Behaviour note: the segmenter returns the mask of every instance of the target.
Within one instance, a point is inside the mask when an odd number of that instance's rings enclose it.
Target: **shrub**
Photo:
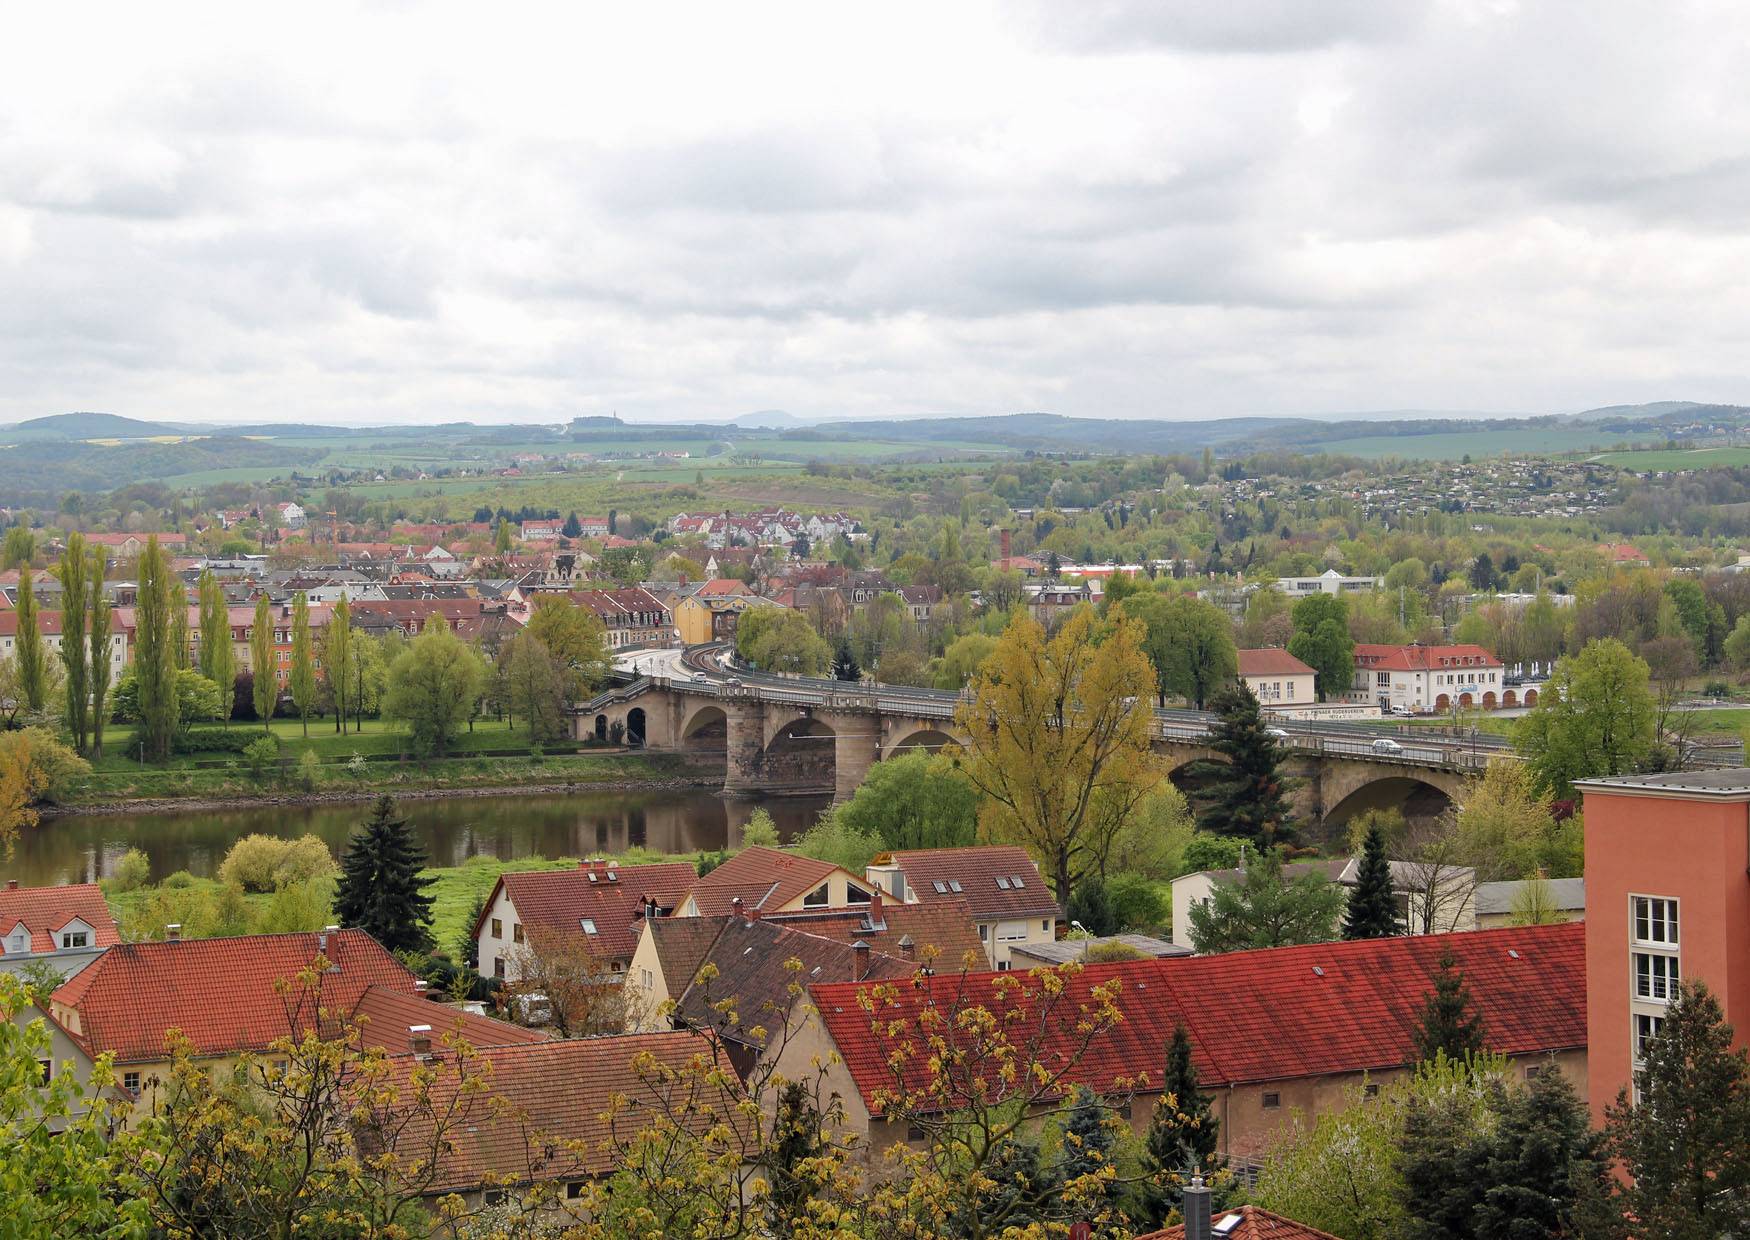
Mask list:
[[[1107,882],[1106,890],[1120,929],[1144,931],[1160,927],[1171,921],[1170,900],[1163,897],[1161,887],[1155,882],[1137,874],[1125,873],[1115,875]]]
[[[829,810],[797,840],[796,851],[801,855],[838,865],[860,875],[884,845],[878,837],[860,832],[845,822],[842,815]]]
[[[176,872],[164,879],[160,885],[161,889],[178,890],[186,889],[195,886],[196,880],[192,874],[184,870]]]
[[[325,879],[287,883],[275,892],[257,914],[253,928],[254,933],[282,933],[318,931],[333,921],[332,896],[333,884]]]
[[[34,727],[0,734],[0,758],[21,753],[27,768],[27,784],[35,801],[53,803],[63,800],[91,775],[91,765],[45,728]]]
[[[261,893],[273,892],[289,885],[332,876],[337,869],[326,845],[319,837],[309,834],[293,841],[257,833],[243,837],[234,844],[219,867],[217,877],[223,883],[236,885],[243,891]]]
[[[762,807],[754,810],[742,832],[742,847],[762,846],[776,848],[780,842],[776,825],[769,812]]]
[[[1242,846],[1246,842],[1237,837],[1198,832],[1185,848],[1183,865],[1187,874],[1215,870],[1232,869],[1238,867]]]
[[[132,892],[144,886],[150,881],[150,863],[145,853],[137,848],[128,850],[116,863],[109,881],[110,889],[117,892]]]
[[[1125,961],[1145,958],[1143,952],[1121,941],[1109,941],[1102,943],[1090,944],[1084,958],[1090,963]]]
[[[296,781],[298,786],[305,791],[313,790],[319,781],[320,762],[314,750],[304,749],[298,760],[296,770]]]
[[[190,754],[207,753],[242,753],[257,737],[246,731],[212,730],[203,729],[179,732],[173,742],[173,750],[178,753]]]
[[[252,777],[258,780],[264,779],[270,766],[277,767],[280,747],[278,739],[271,734],[264,734],[248,744],[242,752],[245,761]]]

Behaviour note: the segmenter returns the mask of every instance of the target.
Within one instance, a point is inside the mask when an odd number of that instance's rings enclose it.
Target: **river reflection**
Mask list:
[[[531,856],[578,857],[641,846],[662,852],[688,852],[739,843],[741,830],[757,805],[770,811],[784,840],[806,830],[830,801],[825,797],[783,797],[765,801],[729,800],[701,791],[622,793],[581,791],[571,794],[480,796],[404,801],[399,808],[419,831],[433,865],[456,865],[477,854],[509,859]],[[89,815],[52,818],[22,835],[2,872],[25,887],[91,881],[107,876],[130,847],[144,850],[156,879],[184,869],[200,877],[212,874],[235,839],[254,832],[286,837],[317,834],[337,853],[370,812],[370,802],[289,806],[133,815]]]

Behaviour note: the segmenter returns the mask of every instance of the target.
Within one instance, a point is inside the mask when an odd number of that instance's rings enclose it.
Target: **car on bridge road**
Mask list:
[[[1379,738],[1372,741],[1371,748],[1374,752],[1384,754],[1400,754],[1404,753],[1403,746],[1396,741],[1386,738]]]

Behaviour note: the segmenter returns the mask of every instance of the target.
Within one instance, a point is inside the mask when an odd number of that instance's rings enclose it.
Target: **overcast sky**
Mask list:
[[[11,8],[0,52],[0,422],[83,408],[149,418],[327,421],[548,420],[615,411],[632,418],[719,418],[757,409],[864,416],[1045,410],[1074,415],[1168,418],[1402,408],[1552,411],[1664,398],[1750,402],[1750,8],[1740,3],[1556,3],[1267,0],[729,4],[411,5],[326,6],[30,5]]]

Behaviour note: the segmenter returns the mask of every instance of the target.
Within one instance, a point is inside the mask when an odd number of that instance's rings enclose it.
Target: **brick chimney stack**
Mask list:
[[[1000,531],[1001,558],[1005,561],[1010,560],[1012,553],[1012,535],[1010,530],[1006,528]],[[1004,568],[1008,567],[1005,562]]]
[[[909,961],[916,959],[915,943],[910,935],[906,934],[900,939],[898,944],[902,958]]]
[[[6,890],[18,890],[18,880],[15,878],[9,878],[6,883]]]
[[[869,921],[873,927],[879,928],[883,921],[883,899],[881,889],[877,886],[871,894],[868,912]]]
[[[852,981],[860,982],[867,977],[871,955],[871,949],[869,943],[865,940],[860,940],[852,945],[853,956],[852,965]]]

